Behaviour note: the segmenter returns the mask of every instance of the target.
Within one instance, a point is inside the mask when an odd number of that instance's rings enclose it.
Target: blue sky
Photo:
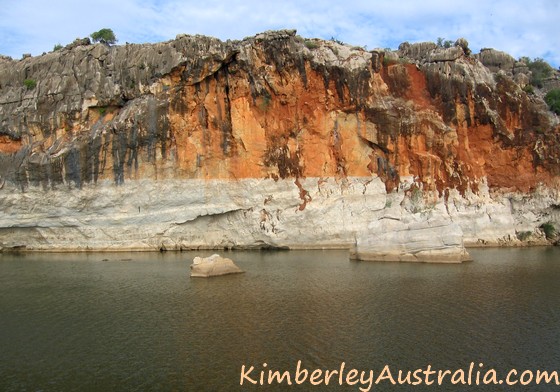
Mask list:
[[[459,37],[467,38],[474,53],[486,46],[507,52],[516,58],[523,56],[546,58],[554,67],[560,66],[560,58],[558,25],[560,21],[560,0],[477,0],[463,1],[441,0],[335,0],[318,1],[298,0],[271,1],[261,0],[196,0],[96,0],[92,1],[56,0],[0,0],[0,53],[19,59],[24,52],[36,55],[52,50],[56,43],[64,45],[79,37],[84,37],[104,27],[112,28],[121,43],[157,42],[172,39],[179,33],[210,35],[222,39],[239,39],[272,29],[295,28],[304,37],[335,38],[348,43],[373,48],[397,48],[401,42],[437,41],[438,36],[455,41]]]

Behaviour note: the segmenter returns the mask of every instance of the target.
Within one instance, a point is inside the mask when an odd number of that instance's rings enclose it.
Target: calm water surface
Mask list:
[[[239,385],[241,365],[256,366],[253,375],[257,379],[265,361],[269,369],[294,371],[298,359],[306,369],[338,369],[343,361],[347,367],[378,372],[388,363],[394,371],[424,368],[429,364],[438,369],[467,369],[472,362],[507,372],[510,368],[560,370],[560,249],[556,248],[471,250],[475,262],[457,265],[350,262],[345,251],[228,252],[223,254],[234,259],[247,273],[210,279],[189,279],[191,258],[212,253],[42,254],[0,255],[0,391],[209,391],[264,390],[357,391],[359,386],[267,386]],[[441,387],[394,387],[386,382],[370,390],[517,390],[511,387],[474,387],[462,389],[448,384]],[[560,386],[530,386],[520,390],[560,390]]]

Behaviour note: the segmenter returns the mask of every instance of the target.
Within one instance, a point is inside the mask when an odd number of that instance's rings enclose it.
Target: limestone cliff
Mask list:
[[[211,247],[357,247],[356,253],[384,259],[424,260],[454,252],[453,261],[467,258],[461,244],[517,244],[521,233],[524,240],[547,242],[538,227],[547,221],[558,222],[560,145],[558,121],[540,97],[523,91],[527,71],[497,50],[468,56],[465,44],[442,50],[434,44],[402,44],[398,51],[367,50],[329,41],[303,39],[292,31],[267,32],[241,41],[221,41],[214,38],[184,35],[163,44],[113,46],[79,42],[56,52],[17,61],[0,57],[0,167],[2,208],[0,246],[7,248],[48,249],[177,249]],[[376,249],[372,237],[392,246]],[[418,236],[439,241],[418,240],[419,246],[409,246]]]

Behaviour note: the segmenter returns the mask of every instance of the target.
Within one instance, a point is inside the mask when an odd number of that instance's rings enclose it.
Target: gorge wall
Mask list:
[[[113,46],[77,42],[55,52],[20,60],[0,57],[0,204],[0,246],[5,250],[118,250],[220,248],[351,248],[355,257],[367,259],[461,261],[469,257],[462,245],[517,245],[525,243],[549,243],[539,226],[560,221],[560,138],[558,121],[538,94],[526,94],[527,69],[504,53],[489,49],[472,56],[462,42],[446,50],[430,43],[402,44],[398,51],[368,50],[331,41],[303,39],[291,31],[266,32],[240,41],[222,41],[207,37],[182,35],[171,41],[157,44]]]

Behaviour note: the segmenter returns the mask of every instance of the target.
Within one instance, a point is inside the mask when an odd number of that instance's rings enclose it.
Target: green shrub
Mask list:
[[[554,226],[551,222],[545,222],[547,223],[543,223],[540,227],[543,231],[547,239],[553,239],[556,234],[556,230]]]
[[[527,93],[528,94],[534,94],[534,87],[530,84],[528,84],[523,87],[523,91]]]
[[[26,90],[31,90],[35,88],[37,84],[37,82],[33,79],[25,79],[23,83],[24,83],[24,86],[28,89]]]
[[[100,30],[91,34],[90,37],[92,38],[93,42],[98,42],[109,45],[115,44],[117,41],[116,37],[112,30],[107,28],[104,28]]]
[[[463,46],[463,40],[465,44],[463,48],[467,54],[467,55],[470,54],[470,49],[468,49],[468,43],[465,39],[461,38],[456,42],[454,43],[452,40],[446,40],[442,37],[438,37],[436,43],[437,47],[442,48],[446,48],[446,49],[450,48],[455,44],[455,46]]]
[[[450,40],[446,40],[442,37],[439,37],[438,36],[436,45],[441,48],[448,48],[452,47],[453,43],[454,42]]]
[[[560,115],[560,89],[553,89],[546,94],[545,98],[544,98],[549,107],[549,109],[555,113]]]
[[[304,44],[307,48],[311,50],[316,49],[320,46],[319,45],[317,42],[310,40],[306,40],[305,39]]]
[[[552,75],[553,69],[548,63],[541,58],[536,58],[533,60],[531,60],[527,57],[523,57],[519,59],[526,63],[528,67],[532,74],[530,83],[534,86],[539,88],[543,88],[543,81]]]
[[[53,50],[53,51],[57,51],[63,48],[63,46],[59,43],[58,43],[54,45]]]

